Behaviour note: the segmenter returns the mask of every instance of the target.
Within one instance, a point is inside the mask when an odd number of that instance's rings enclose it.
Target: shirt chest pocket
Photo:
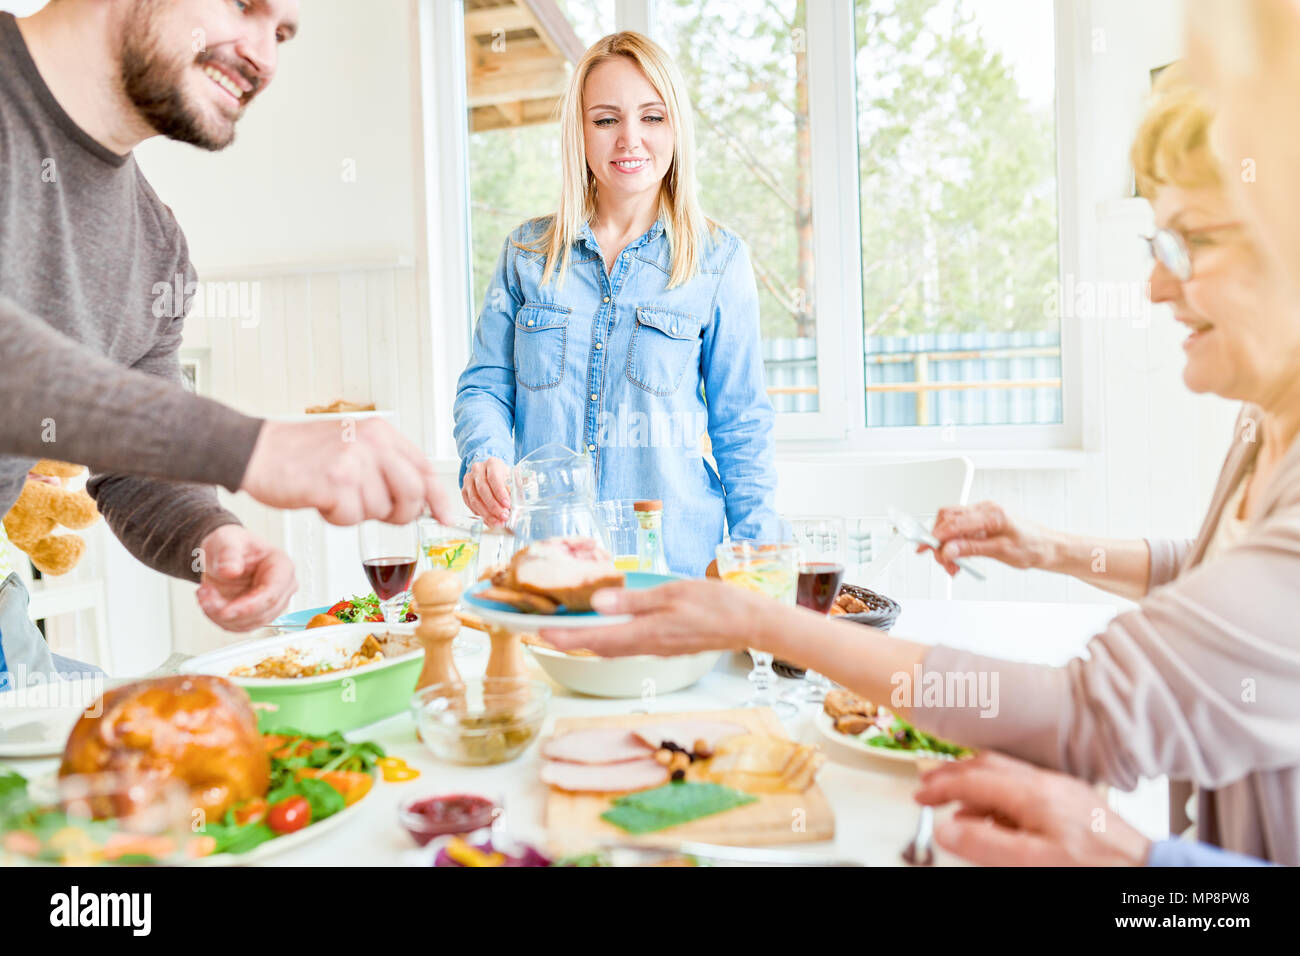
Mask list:
[[[675,393],[681,385],[686,370],[698,353],[701,322],[699,318],[684,312],[651,307],[637,308],[637,324],[630,343],[627,362],[627,376],[636,385],[654,394],[663,396]]]
[[[543,389],[557,386],[563,380],[567,340],[567,330],[571,309],[555,305],[526,303],[517,313],[514,341],[514,355],[516,378],[519,384],[529,389]]]

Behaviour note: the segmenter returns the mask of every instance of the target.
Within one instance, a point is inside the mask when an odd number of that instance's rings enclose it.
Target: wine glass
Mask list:
[[[485,526],[481,518],[463,516],[454,519],[452,524],[445,524],[432,518],[420,518],[417,523],[420,547],[420,570],[447,570],[459,575],[462,593],[477,581],[481,560],[481,545]],[[458,635],[452,643],[453,654],[459,657],[471,656],[483,652],[482,642]]]
[[[800,567],[796,602],[802,606],[827,616],[838,595],[845,572],[844,564],[847,545],[847,523],[843,518],[808,516],[791,518],[790,522],[795,543],[800,547],[804,560]],[[821,703],[831,686],[830,680],[813,670],[806,670],[803,675],[806,683],[793,693],[796,700],[803,702]]]
[[[800,564],[797,590],[797,604],[823,615],[828,615],[838,595],[844,574],[844,565],[832,562],[808,562]],[[831,685],[829,680],[817,672],[807,668],[804,673],[805,683],[801,691],[796,692],[798,700],[816,703],[822,702]]]
[[[407,600],[419,555],[417,529],[414,523],[396,525],[376,520],[366,520],[359,525],[358,536],[363,568],[370,585],[379,600],[385,623],[391,625],[402,623],[404,606]]]
[[[719,545],[716,550],[719,577],[725,582],[764,594],[786,605],[795,605],[800,553],[798,547],[789,543],[732,542]],[[776,675],[772,668],[773,654],[751,648],[750,653],[753,665],[748,677],[755,691],[744,707],[770,707],[782,721],[794,717],[799,710],[792,702],[778,698],[775,692]]]

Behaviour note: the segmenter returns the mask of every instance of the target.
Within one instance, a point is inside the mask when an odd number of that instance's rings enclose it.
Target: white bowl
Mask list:
[[[642,656],[606,658],[569,654],[533,645],[526,645],[545,673],[562,686],[586,695],[609,698],[637,698],[662,695],[688,687],[699,680],[714,667],[723,652],[713,651],[672,657]]]

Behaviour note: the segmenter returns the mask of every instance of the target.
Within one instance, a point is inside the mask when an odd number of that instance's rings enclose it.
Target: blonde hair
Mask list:
[[[1164,69],[1154,85],[1148,107],[1131,148],[1130,154],[1139,194],[1150,201],[1160,186],[1173,185],[1183,188],[1218,187],[1223,185],[1221,166],[1211,138],[1215,115],[1203,90],[1191,81],[1181,63],[1175,63]]]
[[[583,89],[588,76],[596,66],[618,56],[628,58],[643,72],[665,104],[666,117],[675,136],[672,162],[660,186],[659,213],[672,254],[669,288],[683,284],[698,273],[705,239],[714,226],[705,219],[698,201],[694,167],[693,116],[683,81],[674,63],[662,48],[642,34],[626,31],[605,36],[589,48],[573,72],[559,107],[561,146],[561,193],[559,207],[543,235],[525,248],[544,255],[543,285],[555,274],[559,285],[563,285],[572,246],[595,213],[596,181],[587,164],[585,154]]]

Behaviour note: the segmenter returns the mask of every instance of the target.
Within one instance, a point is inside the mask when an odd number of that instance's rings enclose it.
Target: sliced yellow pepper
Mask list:
[[[446,849],[450,858],[466,867],[501,867],[505,861],[505,855],[499,852],[487,854],[476,848],[471,846],[459,837],[454,837],[448,844]]]
[[[395,757],[387,757],[378,759],[377,763],[380,768],[383,779],[387,782],[403,782],[415,779],[420,776],[420,771],[409,766],[403,759]]]

